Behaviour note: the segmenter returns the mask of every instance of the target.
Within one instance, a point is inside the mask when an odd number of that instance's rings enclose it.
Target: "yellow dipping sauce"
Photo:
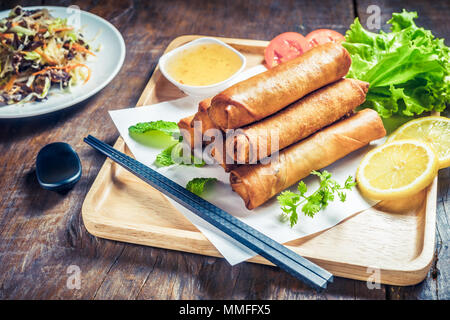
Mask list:
[[[242,65],[240,57],[233,51],[219,44],[211,43],[206,43],[193,46],[179,52],[173,56],[168,60],[166,69],[168,73],[173,79],[182,84],[196,86],[204,86],[216,84],[227,79],[239,70]]]

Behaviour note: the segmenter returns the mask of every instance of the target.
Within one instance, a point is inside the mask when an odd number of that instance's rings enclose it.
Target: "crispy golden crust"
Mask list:
[[[243,165],[231,171],[230,178],[232,189],[240,195],[248,209],[254,209],[301,179],[309,175],[311,171],[321,169],[352,152],[366,145],[371,141],[383,137],[386,133],[382,121],[377,112],[370,109],[365,109],[344,120],[342,120],[283,150],[279,154],[278,160],[267,164]]]
[[[194,147],[194,121],[201,121],[202,134],[205,135],[207,130],[213,128],[218,129],[210,119],[207,113],[207,110],[210,106],[211,98],[207,98],[209,99],[202,100],[199,104],[198,112],[192,116],[181,119],[178,124],[183,136],[183,140],[187,140],[192,150]],[[213,158],[222,166],[225,172],[229,172],[233,169],[238,166],[234,164],[226,164],[226,154],[221,149],[220,153],[216,148],[213,148],[210,153]],[[204,144],[207,145],[214,141],[212,140],[210,141],[204,141]]]
[[[206,130],[216,127],[207,114],[207,110],[210,106],[211,98],[208,98],[203,100],[199,103],[198,112],[191,116],[181,119],[178,123],[179,128],[182,129],[181,132],[184,140],[188,142],[192,149],[194,148],[194,121],[198,121],[201,122],[202,135],[204,135]]]
[[[198,111],[199,112],[204,112],[208,110],[211,105],[211,102],[212,98],[207,98],[199,102]]]
[[[198,111],[194,116],[190,127],[194,127],[196,122],[199,128],[201,124],[201,129],[204,141],[203,142],[204,144],[208,144],[212,142],[211,137],[213,137],[212,132],[207,130],[214,129],[215,129],[219,130],[209,117],[207,112],[205,111]],[[211,140],[205,139],[206,138],[204,137],[207,137]]]
[[[183,141],[187,141],[187,142],[193,150],[194,146],[194,128],[191,127],[191,124],[194,118],[194,115],[181,119],[178,123],[178,126],[180,130],[180,132],[183,137]]]
[[[358,106],[364,102],[368,87],[368,83],[362,81],[351,79],[341,79],[337,81],[311,93],[305,97],[278,112],[273,115],[239,130],[234,142],[234,149],[228,150],[230,156],[240,163],[256,163],[256,161],[284,148],[298,141],[331,124],[350,113]]]
[[[233,163],[227,163],[226,152],[225,154],[224,150],[219,150],[218,148],[214,148],[211,150],[211,154],[212,156],[219,164],[223,168],[225,172],[229,172],[234,169],[238,167],[238,165]]]
[[[269,70],[234,85],[220,93],[213,98],[208,112],[211,119],[220,129],[238,128],[266,117],[273,114],[309,93],[337,80],[346,75],[351,65],[351,59],[349,53],[340,44],[330,43],[312,49],[297,58],[277,66]]]

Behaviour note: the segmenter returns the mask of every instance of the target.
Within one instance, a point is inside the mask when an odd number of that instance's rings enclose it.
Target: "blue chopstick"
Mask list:
[[[155,171],[132,158],[116,150],[110,146],[89,135],[87,139],[103,145],[102,146],[114,154],[124,156],[124,158],[133,163],[142,170],[152,170],[148,173],[154,176],[153,178],[157,179],[180,192],[181,193],[186,193],[191,195],[192,199],[212,212],[216,215],[243,229],[256,237],[262,238],[264,242],[274,247],[275,247],[287,256],[295,260],[299,259],[304,266],[312,270],[320,276],[324,278],[332,280],[332,274],[308,260],[300,256],[294,252],[281,245],[272,239],[255,230],[226,212],[200,197],[190,192],[183,187]]]
[[[194,194],[159,173],[97,139],[89,135],[84,141],[151,185],[155,188],[189,209],[205,220],[240,242],[244,245],[291,274],[313,286],[325,288],[328,282],[333,280],[332,274],[273,240],[247,225],[226,212]]]

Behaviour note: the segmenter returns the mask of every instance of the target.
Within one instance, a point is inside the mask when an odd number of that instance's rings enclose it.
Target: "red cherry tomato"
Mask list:
[[[286,32],[277,36],[271,40],[269,44],[265,50],[265,61],[268,68],[271,68],[281,63],[291,60],[296,57],[299,56],[305,52],[310,48],[304,36],[298,33],[294,32]]]
[[[341,34],[333,30],[327,29],[318,29],[309,33],[306,37],[306,39],[308,43],[311,48],[329,42],[341,42],[345,40],[345,37]]]

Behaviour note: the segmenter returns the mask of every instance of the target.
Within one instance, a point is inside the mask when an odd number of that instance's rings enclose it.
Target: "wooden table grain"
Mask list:
[[[382,29],[388,31],[385,23],[393,13],[402,9],[417,10],[419,14],[418,23],[442,38],[450,38],[449,22],[450,5],[448,1],[389,0],[301,1],[201,1],[156,0],[152,1],[125,0],[81,1],[20,1],[2,0],[0,10],[9,9],[16,5],[76,5],[108,20],[120,30],[126,42],[127,52],[125,63],[117,77],[99,93],[84,102],[65,110],[33,118],[0,121],[0,299],[348,299],[449,299],[450,256],[449,252],[450,234],[449,228],[450,210],[449,189],[450,169],[440,170],[435,259],[427,278],[419,285],[404,287],[383,285],[370,290],[365,282],[339,278],[323,292],[316,292],[273,267],[244,263],[232,267],[223,259],[209,257],[100,239],[88,234],[81,219],[81,204],[105,159],[81,141],[89,133],[112,144],[119,136],[107,112],[135,105],[153,71],[162,52],[172,39],[180,35],[194,34],[267,40],[284,31],[295,31],[305,34],[317,28],[330,28],[344,33],[357,15],[365,25],[370,13],[369,5],[376,5],[380,8]],[[72,145],[82,158],[83,177],[73,190],[64,195],[40,189],[36,179],[34,162],[37,153],[43,145],[57,141],[64,141]],[[79,288],[71,281],[77,273],[81,280]]]

